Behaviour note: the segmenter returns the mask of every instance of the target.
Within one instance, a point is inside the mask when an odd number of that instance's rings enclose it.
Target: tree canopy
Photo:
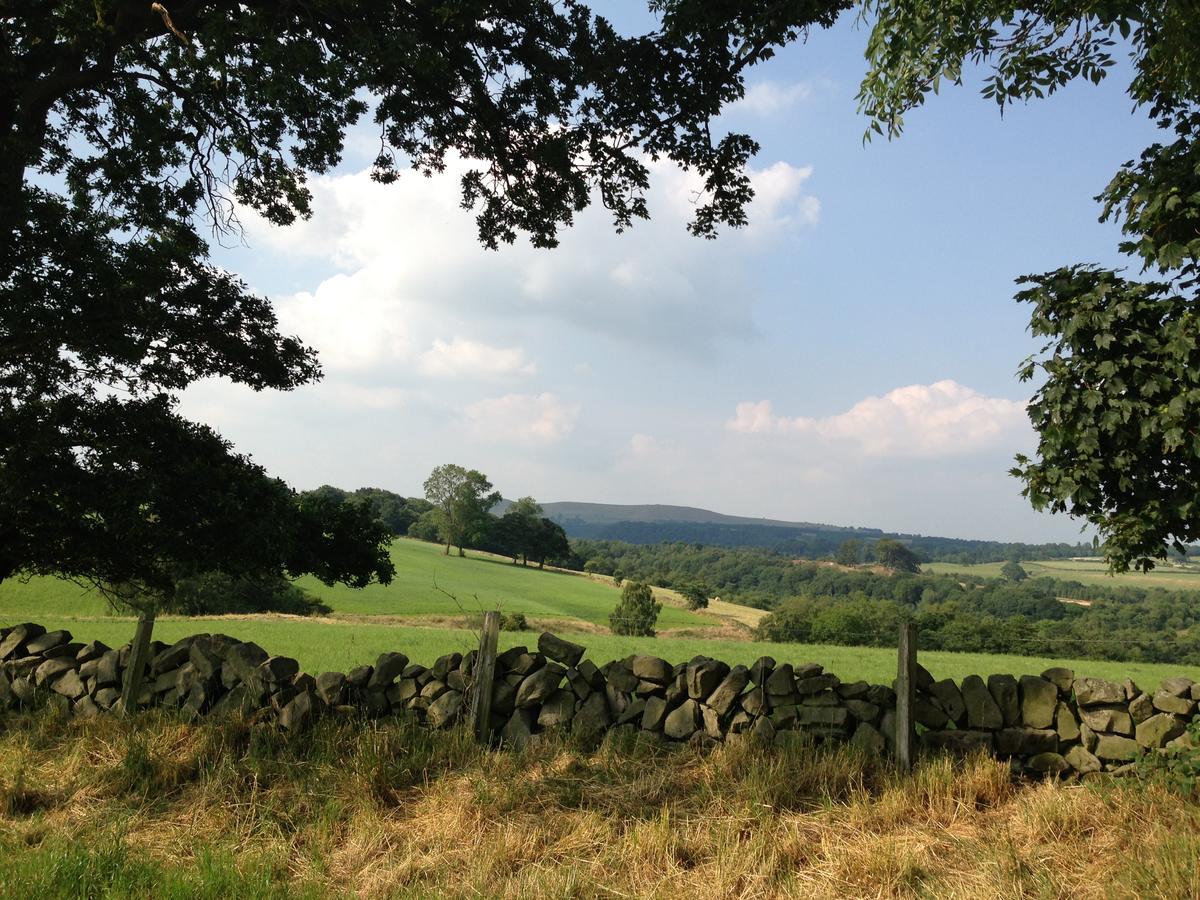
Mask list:
[[[1128,95],[1162,127],[1165,138],[1122,166],[1099,196],[1102,220],[1118,221],[1125,236],[1118,248],[1157,277],[1138,281],[1119,271],[1076,263],[1022,279],[1018,300],[1032,304],[1031,331],[1045,341],[1041,352],[1022,364],[1020,378],[1041,381],[1028,412],[1039,437],[1036,457],[1018,456],[1013,473],[1024,482],[1024,493],[1036,508],[1076,515],[1097,528],[1114,569],[1145,568],[1200,537],[1200,354],[1197,287],[1200,273],[1200,21],[1193,4],[1136,0],[1088,0],[1013,2],[1002,0],[866,0],[864,15],[875,20],[868,47],[869,70],[859,96],[875,133],[898,136],[907,111],[922,104],[943,82],[960,84],[965,64],[989,64],[981,92],[1000,106],[1043,97],[1080,78],[1099,83],[1113,68],[1117,53],[1128,52],[1133,66]]]
[[[483,473],[454,464],[445,464],[434,468],[424,485],[426,499],[433,505],[432,516],[447,555],[452,545],[456,545],[460,556],[464,556],[464,547],[485,534],[490,524],[489,510],[499,502],[501,497]]]

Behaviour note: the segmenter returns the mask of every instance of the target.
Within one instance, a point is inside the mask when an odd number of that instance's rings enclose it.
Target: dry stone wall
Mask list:
[[[704,743],[742,734],[777,743],[799,740],[850,742],[876,753],[889,752],[894,742],[896,697],[892,686],[843,681],[817,664],[780,664],[765,655],[748,667],[703,657],[676,664],[645,654],[598,665],[585,658],[585,648],[545,632],[535,648],[514,647],[497,656],[490,722],[495,738],[517,748],[547,732],[561,729],[594,736],[613,729],[644,732],[655,740]],[[1015,770],[1042,775],[1066,775],[1121,770],[1143,750],[1190,746],[1186,727],[1197,715],[1200,685],[1185,677],[1168,678],[1151,695],[1129,680],[1117,684],[1054,667],[1037,676],[996,675],[937,680],[919,666],[915,717],[922,746],[961,753],[979,749],[1010,761]],[[410,662],[403,653],[389,652],[348,672],[302,673],[295,659],[270,655],[256,644],[219,634],[194,634],[170,646],[153,642],[137,705],[174,708],[191,717],[237,712],[296,732],[323,715],[416,716],[435,729],[450,727],[467,715],[476,653],[443,655],[428,667]],[[74,641],[71,634],[28,623],[0,630],[0,711],[50,704],[67,713],[86,717],[117,709],[131,649]]]

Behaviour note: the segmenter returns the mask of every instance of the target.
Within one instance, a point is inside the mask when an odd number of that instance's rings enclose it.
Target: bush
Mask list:
[[[1192,746],[1175,748],[1160,752],[1152,750],[1145,753],[1138,760],[1138,768],[1141,774],[1149,780],[1192,800],[1200,800],[1200,717],[1190,723],[1186,732]]]
[[[707,608],[709,604],[709,596],[710,590],[706,584],[694,582],[682,585],[679,589],[680,594],[683,596],[689,609],[694,611],[703,608]]]
[[[500,625],[500,629],[504,631],[525,631],[530,629],[524,613],[520,612],[502,614]]]
[[[655,636],[654,626],[663,604],[654,601],[650,586],[639,582],[627,581],[624,585],[620,602],[610,615],[610,626],[612,633],[620,635],[643,636]]]
[[[173,595],[162,602],[160,609],[164,612],[186,615],[205,615],[241,613],[275,612],[296,615],[324,615],[330,613],[332,609],[307,592],[281,577],[234,577],[218,572],[210,572],[179,580]]]

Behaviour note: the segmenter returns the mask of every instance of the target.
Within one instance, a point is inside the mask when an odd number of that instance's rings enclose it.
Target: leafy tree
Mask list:
[[[531,497],[526,496],[513,502],[498,523],[498,542],[506,554],[513,557],[514,564],[520,559],[526,566],[531,555],[535,557],[541,528],[542,507]]]
[[[835,561],[840,565],[850,567],[856,566],[861,562],[862,556],[862,542],[857,539],[846,539],[839,547],[835,556]]]
[[[621,600],[610,615],[610,626],[612,633],[620,635],[643,636],[655,636],[654,626],[662,607],[661,603],[655,601],[650,587],[644,583],[627,581],[622,588]]]
[[[869,0],[865,9],[876,21],[868,46],[869,71],[859,97],[875,132],[898,135],[906,111],[921,104],[941,81],[960,83],[964,63],[991,63],[982,92],[1001,106],[1047,95],[1080,78],[1098,83],[1111,71],[1118,48],[1127,48],[1132,61],[1131,100],[1155,119],[1165,137],[1122,166],[1099,197],[1103,219],[1118,221],[1125,237],[1118,247],[1157,275],[1154,280],[1136,281],[1119,271],[1078,264],[1022,278],[1018,300],[1032,304],[1031,331],[1046,342],[1019,370],[1022,380],[1042,380],[1028,411],[1039,438],[1036,457],[1019,456],[1012,473],[1024,482],[1024,493],[1036,508],[1072,514],[1096,526],[1112,569],[1150,568],[1167,550],[1200,539],[1200,353],[1197,285],[1200,281],[1200,47],[1193,4],[1132,0],[1013,3],[994,0]]]
[[[427,511],[421,514],[415,522],[410,525],[407,533],[410,537],[429,542],[438,542],[440,538],[437,516],[437,511],[432,507]]]
[[[896,572],[920,573],[920,560],[908,547],[897,541],[889,539],[881,539],[874,544],[873,551],[874,558],[879,565]]]
[[[533,531],[530,547],[529,557],[536,560],[539,568],[544,568],[545,562],[549,559],[560,559],[570,554],[570,544],[562,527],[549,518],[542,517],[536,521]]]
[[[448,555],[452,545],[457,545],[459,556],[464,556],[464,547],[485,533],[490,519],[489,511],[500,499],[500,494],[492,490],[492,485],[482,473],[476,470],[468,470],[456,464],[445,464],[435,468],[424,484],[426,499],[433,505],[432,518],[436,524],[440,538],[445,544],[445,554]]]
[[[689,582],[677,588],[686,601],[688,609],[695,610],[708,607],[710,590],[706,584],[698,582]]]
[[[160,597],[197,572],[303,571],[309,568],[359,584],[388,570],[371,524],[330,503],[300,504],[228,445],[177,415],[177,394],[200,378],[223,377],[256,390],[290,390],[320,377],[316,355],[298,339],[281,333],[270,303],[211,261],[206,231],[236,238],[238,208],[249,208],[279,226],[311,214],[307,178],[339,162],[347,129],[370,113],[381,139],[373,177],[385,184],[399,178],[401,162],[424,175],[444,168],[451,156],[473,160],[462,180],[463,203],[476,212],[480,240],[492,248],[523,233],[544,247],[596,196],[620,229],[647,215],[648,161],[665,157],[699,173],[705,182],[691,230],[711,237],[721,224],[742,225],[751,190],[744,164],[757,147],[745,134],[714,136],[710,125],[724,104],[743,95],[743,73],[804,27],[830,25],[845,0],[808,4],[798,18],[724,4],[661,2],[662,26],[649,35],[623,36],[579,2],[412,4],[179,3],[167,6],[119,0],[35,0],[4,6],[0,55],[0,533],[0,579],[21,571],[50,571]],[[300,552],[348,550],[354,560],[299,557]],[[197,476],[189,492],[172,469]]]
[[[1028,578],[1028,574],[1018,559],[1011,559],[1001,569],[1001,576],[1012,582],[1019,582]]]

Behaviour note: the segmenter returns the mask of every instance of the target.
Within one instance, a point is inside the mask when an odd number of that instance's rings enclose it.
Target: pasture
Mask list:
[[[1063,559],[1021,562],[1022,566],[1031,578],[1046,577],[1108,587],[1164,588],[1170,590],[1200,590],[1200,566],[1190,564],[1181,566],[1162,564],[1149,572],[1130,572],[1113,575],[1109,573],[1103,560],[1099,558]],[[1004,563],[965,564],[937,562],[923,564],[922,571],[938,574],[960,574],[991,578],[999,578]]]
[[[469,624],[486,608],[525,613],[533,626],[529,632],[502,632],[499,648],[535,644],[539,631],[546,628],[587,646],[590,659],[600,663],[634,654],[653,654],[678,663],[700,654],[747,665],[766,653],[781,662],[818,662],[844,679],[890,683],[897,667],[894,649],[774,643],[750,641],[748,627],[763,611],[717,602],[710,611],[688,612],[674,592],[655,589],[664,606],[658,622],[659,635],[653,639],[609,634],[607,618],[620,595],[609,579],[512,565],[510,561],[472,551],[464,558],[443,556],[438,545],[399,539],[391,548],[398,574],[390,586],[373,585],[360,591],[304,579],[299,582],[334,610],[327,618],[305,618],[272,614],[198,617],[159,617],[154,637],[168,643],[194,632],[220,632],[255,642],[273,654],[295,657],[306,671],[344,670],[373,661],[384,650],[399,650],[425,665],[446,652],[467,652],[479,643]],[[100,596],[58,578],[0,582],[0,625],[33,620],[51,629],[65,628],[82,640],[99,639],[114,647],[131,640],[133,618],[114,615]],[[1200,680],[1200,668],[1138,663],[1056,659],[995,654],[922,652],[920,661],[938,678],[994,673],[1035,674],[1054,664],[1070,665],[1078,673],[1119,680],[1129,676],[1146,688],[1166,677],[1182,673]]]

